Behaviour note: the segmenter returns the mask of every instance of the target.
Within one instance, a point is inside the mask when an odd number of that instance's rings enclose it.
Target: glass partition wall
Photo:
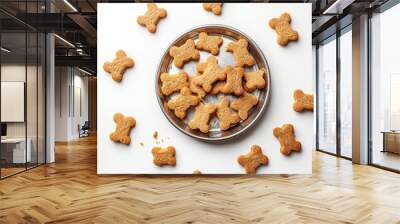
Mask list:
[[[339,58],[340,80],[339,93],[340,91],[340,104],[339,108],[340,118],[340,156],[348,158],[352,158],[352,38],[351,25],[341,31],[340,41]]]
[[[1,84],[0,88],[1,92],[0,103],[1,138],[0,151],[0,179],[4,178],[37,166],[41,164],[45,163],[45,59],[45,34],[38,31],[26,24],[17,21],[9,15],[0,11],[0,44],[1,49],[0,64],[0,80]],[[21,1],[17,5],[26,12],[34,12],[39,7]],[[7,25],[1,22],[6,20],[15,22],[11,31]]]
[[[400,63],[399,59],[400,45],[397,40],[400,29],[397,22],[400,21],[400,3],[391,8],[380,13],[373,14],[370,20],[371,49],[370,53],[371,57],[370,98],[370,143],[369,162],[373,165],[400,172]]]
[[[318,107],[318,113],[317,117],[318,121],[318,149],[327,152],[334,154],[336,153],[336,142],[337,138],[336,133],[337,133],[336,124],[336,101],[337,89],[336,84],[337,80],[336,55],[336,36],[332,36],[318,46],[317,55],[318,53],[318,97],[317,101]]]
[[[26,148],[30,146],[26,144],[26,112],[25,108],[26,90],[26,32],[5,33],[1,32],[1,45],[2,49],[1,56],[1,104],[1,126],[2,128],[0,148],[1,152],[1,178],[26,170],[26,161],[30,163],[30,159],[26,160],[30,155],[30,150],[26,155]]]
[[[352,155],[352,101],[352,42],[351,25],[323,41],[317,45],[317,138],[317,150],[349,159],[351,159]]]

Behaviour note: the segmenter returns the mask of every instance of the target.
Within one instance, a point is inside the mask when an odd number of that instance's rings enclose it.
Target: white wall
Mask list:
[[[317,76],[317,50],[315,45],[312,45],[312,63],[313,83],[314,97],[314,101],[316,100],[316,96],[317,88],[316,84]],[[314,134],[314,139],[316,139],[317,131],[316,121],[317,117],[317,113],[314,113],[314,129],[313,136]],[[316,102],[314,102],[314,105],[316,105]],[[313,150],[316,150],[316,146],[315,149]]]
[[[69,102],[68,103],[69,98],[68,94],[69,90],[70,79],[69,74],[69,69],[66,67],[56,67],[55,70],[55,141],[66,141],[68,138],[68,132]]]
[[[80,72],[79,75],[74,75],[74,100],[75,100],[73,109],[74,111],[73,115],[74,114],[71,125],[72,129],[71,130],[71,134],[74,138],[78,137],[79,133],[77,128],[78,124],[83,125],[85,121],[88,121],[88,79],[85,75],[85,77],[81,76]]]
[[[83,125],[84,122],[88,120],[88,79],[83,73],[76,69],[71,67],[56,67],[55,100],[55,141],[67,141],[79,138],[78,137],[78,124]]]
[[[50,163],[55,162],[55,88],[55,39],[53,33],[46,34],[46,75],[45,79],[46,87],[46,118],[45,116],[46,122],[46,163]],[[50,1],[46,1],[46,5],[50,10],[50,12],[54,10],[53,4],[50,4]]]

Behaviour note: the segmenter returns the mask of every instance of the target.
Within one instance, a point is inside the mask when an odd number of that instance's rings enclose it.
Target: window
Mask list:
[[[317,117],[318,139],[317,143],[318,150],[334,154],[349,159],[352,157],[352,26],[349,25],[326,40],[319,44],[317,54],[318,82]]]
[[[345,157],[352,158],[352,38],[351,25],[343,30],[340,39],[340,79],[340,155]]]
[[[370,161],[372,164],[400,171],[400,100],[400,66],[398,54],[400,51],[400,43],[398,43],[398,34],[400,30],[398,27],[398,21],[400,21],[400,6],[399,4],[379,14],[374,14],[371,20],[371,74],[370,85],[371,89],[370,106],[370,118],[371,122],[370,129],[370,137],[372,142],[370,154]]]
[[[335,36],[323,44],[319,45],[318,52],[318,97],[317,101],[318,105],[318,113],[317,117],[318,121],[318,149],[324,151],[332,153],[336,153],[336,116],[336,97],[337,93],[336,88],[336,79],[337,75],[336,68],[336,38]]]

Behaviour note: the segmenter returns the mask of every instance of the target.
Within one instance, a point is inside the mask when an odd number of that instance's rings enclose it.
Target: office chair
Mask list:
[[[80,128],[80,125],[78,125],[79,134],[79,138],[83,137],[87,137],[89,134],[90,125],[89,121],[85,121],[85,122]]]

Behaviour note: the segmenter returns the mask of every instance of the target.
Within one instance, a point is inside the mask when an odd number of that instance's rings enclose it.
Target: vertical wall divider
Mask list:
[[[62,94],[59,94],[59,102],[60,100],[59,107],[59,113],[61,119],[62,116]],[[58,81],[60,93],[62,90],[62,83],[61,85],[62,78],[61,73],[58,77]]]
[[[39,34],[37,30],[36,32],[36,163],[35,167],[39,165]],[[38,8],[39,1],[37,0],[36,3],[36,13],[39,13],[39,6]]]
[[[44,71],[44,78],[43,76],[43,72],[42,74],[42,79],[44,79],[44,123],[44,137],[43,135],[44,141],[44,164],[47,163],[47,150],[48,152],[47,145],[47,121],[47,38],[48,34],[46,31],[44,34],[44,58],[44,70],[43,68],[42,67],[42,72]],[[47,4],[46,2],[45,11],[47,14]]]
[[[318,65],[319,57],[319,44],[317,44],[315,48],[316,59],[315,57],[316,63],[315,62],[316,68],[316,88],[316,97],[315,101],[316,109],[316,119],[315,117],[316,125],[316,150],[319,150],[319,103],[318,105],[319,97],[319,63]]]
[[[39,136],[38,138],[39,132],[39,89],[38,81],[39,82],[38,76],[39,76],[38,68],[39,64],[39,59],[38,52],[39,54],[38,47],[38,39],[39,37],[37,32],[36,34],[36,38],[37,42],[36,47],[37,54],[36,55],[37,60],[36,61],[36,162],[35,166],[38,166],[39,162]]]
[[[71,107],[70,109],[71,101],[71,70],[70,72],[69,67],[67,67],[67,70],[68,72],[69,70],[67,79],[68,83],[68,118],[72,117],[71,116]]]
[[[44,112],[43,110],[44,116],[44,137],[43,135],[44,143],[44,159],[43,163],[46,164],[47,162],[47,150],[48,152],[47,145],[47,39],[48,33],[46,32],[44,32],[44,44],[44,51],[42,51],[42,53],[44,52],[44,66],[42,69],[42,83],[44,78],[44,101],[43,100],[44,106]],[[47,0],[45,2],[45,10],[44,8],[45,13],[48,13],[48,4]]]
[[[367,29],[367,42],[368,47],[367,60],[368,64],[367,75],[368,90],[367,101],[368,106],[367,115],[368,122],[367,127],[368,131],[368,135],[367,139],[368,143],[368,149],[367,164],[371,165],[372,163],[373,165],[372,136],[372,86],[372,66],[371,62],[372,50],[372,33],[371,26],[372,12],[370,11],[368,12]]]
[[[80,102],[79,110],[80,108],[79,116],[82,117],[82,92],[81,88],[79,89],[80,95],[79,104]]]
[[[1,102],[1,90],[2,74],[2,54],[0,51],[0,124],[2,124],[1,115],[1,109],[2,111]],[[0,179],[2,179],[2,147],[1,145],[3,144],[0,144]],[[0,47],[2,47],[2,23],[0,23]]]
[[[27,128],[28,124],[27,115],[27,85],[28,77],[27,79],[28,67],[28,43],[28,27],[26,22],[25,24],[25,85],[24,92],[25,90],[24,97],[24,113],[25,133],[25,170],[27,170],[28,153],[27,152],[28,145],[27,136],[28,129]],[[25,2],[25,21],[27,21],[27,0]]]
[[[75,117],[75,74],[74,67],[71,67],[72,74],[71,75],[72,88],[71,88],[72,110],[72,119],[76,118]],[[71,108],[71,105],[70,106]]]
[[[341,82],[341,77],[340,48],[340,39],[341,33],[340,35],[340,30],[337,30],[336,33],[336,152],[337,156],[341,157],[341,106],[341,90],[340,86]]]

